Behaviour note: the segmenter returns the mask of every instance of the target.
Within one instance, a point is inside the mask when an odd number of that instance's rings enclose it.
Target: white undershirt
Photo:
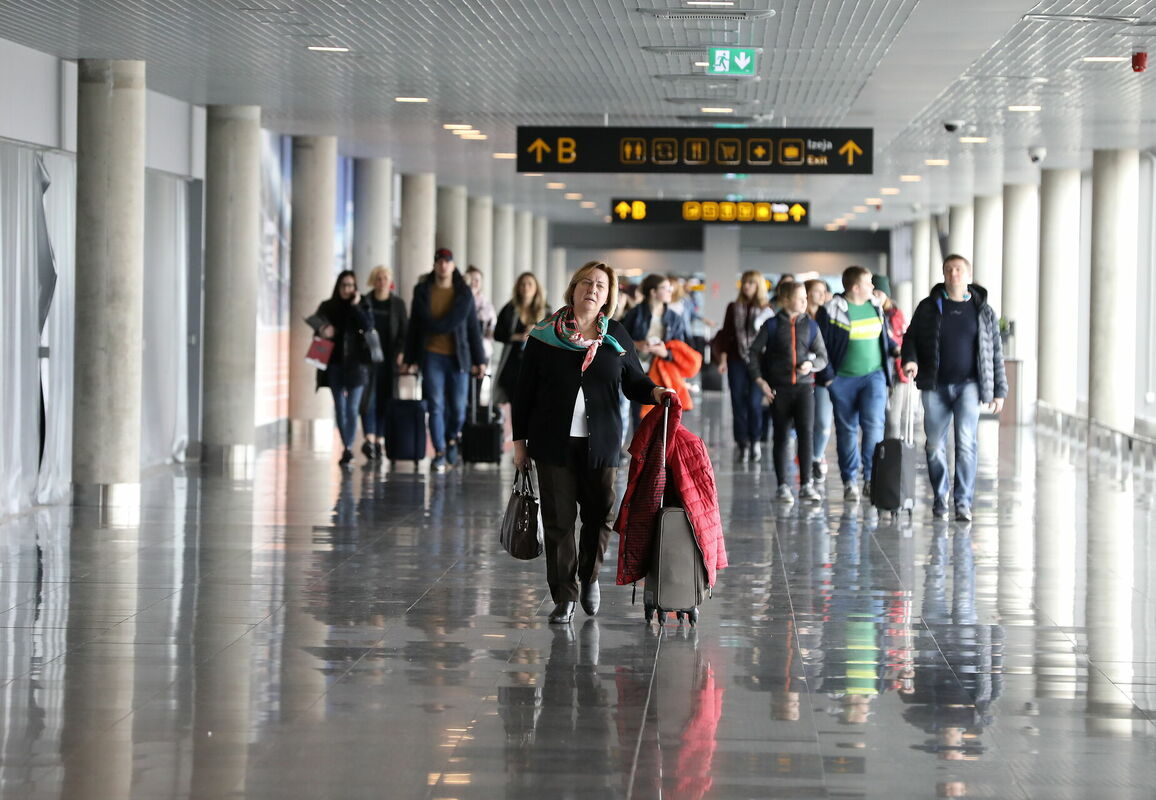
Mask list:
[[[575,399],[569,435],[572,437],[589,437],[584,393],[580,385]]]

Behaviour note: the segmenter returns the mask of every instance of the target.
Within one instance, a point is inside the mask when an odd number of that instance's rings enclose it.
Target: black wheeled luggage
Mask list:
[[[675,611],[680,624],[685,616],[692,625],[696,625],[699,617],[698,605],[702,603],[708,590],[708,578],[704,559],[699,547],[690,518],[683,507],[665,504],[657,513],[650,561],[644,583],[644,598],[645,618],[649,623],[657,610],[659,625],[664,624],[666,612]],[[662,454],[665,459],[668,406],[664,403]]]
[[[501,458],[504,431],[502,423],[495,419],[493,404],[493,386],[491,386],[490,401],[483,410],[480,400],[483,377],[471,380],[473,385],[470,400],[470,410],[462,434],[461,449],[462,459],[468,463],[498,463]]]
[[[915,469],[917,454],[914,442],[914,384],[904,384],[903,438],[893,438],[885,439],[877,444],[872,458],[871,502],[877,509],[897,514],[901,511],[913,512],[915,497]]]
[[[398,390],[388,402],[386,407],[385,454],[390,461],[419,461],[425,457],[428,441],[425,403],[420,397],[420,381],[416,375],[411,375],[416,387],[412,394],[417,399],[401,399],[400,375]]]

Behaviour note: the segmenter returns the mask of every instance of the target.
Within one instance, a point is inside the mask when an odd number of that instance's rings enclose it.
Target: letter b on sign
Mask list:
[[[568,137],[559,137],[557,144],[557,161],[561,164],[570,164],[575,162],[577,157],[576,148],[576,140]]]

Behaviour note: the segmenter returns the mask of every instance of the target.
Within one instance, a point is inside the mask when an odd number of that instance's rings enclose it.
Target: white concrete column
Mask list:
[[[943,254],[944,259],[949,254],[963,255],[969,262],[973,260],[974,232],[974,210],[971,202],[961,204],[954,204],[950,206],[949,215],[948,243],[948,253]]]
[[[567,253],[565,248],[555,247],[549,250],[550,278],[551,293],[547,297],[547,305],[559,306],[564,303],[564,293],[569,284],[570,275],[572,270],[567,261]],[[574,268],[581,265],[574,265]]]
[[[1006,357],[1013,357],[1021,361],[1018,386],[1019,414],[1015,421],[1027,424],[1034,422],[1037,393],[1037,349],[1036,345],[1039,295],[1039,195],[1037,186],[1029,184],[1009,184],[1004,186],[1004,234],[1003,307],[994,307],[996,314],[1014,321],[1015,331]]]
[[[77,111],[76,275],[82,299],[76,303],[72,470],[76,501],[132,506],[139,503],[142,366],[144,224],[146,127],[146,83],[144,61],[81,59],[78,64]]]
[[[1120,308],[1122,300],[1134,297],[1137,283],[1139,183],[1139,156],[1135,149],[1094,150],[1093,169],[1091,294],[1089,382],[1089,417],[1109,427],[1131,434],[1135,425],[1136,319],[1127,305],[1118,315],[1107,310]]]
[[[1073,287],[1079,286],[1080,252],[1081,174],[1079,169],[1043,169],[1041,175],[1038,355],[1038,398],[1056,409],[1072,414],[1076,413],[1078,386],[1078,374],[1074,364],[1075,354],[1079,353],[1079,334],[1083,327],[1074,317],[1079,306],[1071,302]]]
[[[545,283],[547,302],[561,303],[561,294],[566,286],[559,287],[554,281],[551,266],[549,250],[549,222],[547,218],[538,216],[533,216],[533,238],[532,245],[533,261],[535,268],[541,271]]]
[[[514,241],[515,275],[528,271],[533,273],[545,284],[545,263],[535,264],[533,260],[533,213],[526,211],[516,211],[515,216]]]
[[[362,292],[366,291],[369,274],[375,266],[392,267],[394,251],[393,210],[393,164],[390,158],[359,158],[354,161],[354,195],[353,266]]]
[[[932,217],[929,233],[929,262],[927,266],[929,292],[932,287],[943,281],[942,266],[943,261],[948,254],[943,251],[942,244],[939,234],[947,214],[940,214]]]
[[[467,249],[471,264],[481,270],[484,280],[484,294],[491,300],[499,311],[507,298],[500,301],[493,294],[494,281],[493,268],[493,238],[494,234],[493,219],[493,204],[491,196],[475,196],[468,199]]]
[[[436,208],[436,175],[432,173],[404,174],[402,178],[401,219],[400,242],[395,282],[403,300],[408,307],[412,300],[414,287],[421,276],[432,270],[434,252],[437,248],[435,230]]]
[[[243,321],[247,324],[220,325],[210,320],[203,331],[203,430],[204,460],[246,463],[255,456],[256,434],[255,407],[256,379],[256,329],[259,268],[261,257],[261,219],[262,203],[260,106],[215,105],[207,108],[205,206],[204,303],[216,320]]]
[[[1003,194],[989,196],[976,196],[974,203],[973,281],[987,289],[989,304],[997,311],[1002,308],[1003,284],[1003,243],[1004,201]]]
[[[907,319],[909,320],[918,301],[913,297],[913,282],[909,280],[897,281],[893,287],[894,295],[894,301],[902,311]]]
[[[930,290],[928,265],[931,261],[930,252],[930,244],[932,233],[932,226],[929,218],[919,218],[913,222],[912,239],[912,303],[910,307],[912,311],[916,305],[928,296]]]
[[[316,374],[314,368],[305,363],[304,358],[314,333],[304,322],[332,292],[335,279],[334,250],[336,231],[336,211],[337,138],[333,136],[300,136],[293,139],[292,184],[292,216],[290,262],[290,383],[289,412],[292,440],[324,450],[331,444],[333,409],[331,396],[315,389]]]
[[[446,186],[437,188],[437,195],[435,248],[449,248],[454,256],[455,263],[463,273],[471,262],[472,255],[469,251],[467,234],[468,212],[468,194],[465,186]],[[432,265],[432,251],[430,257]]]
[[[503,305],[511,299],[517,274],[515,262],[515,214],[512,204],[499,204],[493,207],[493,293],[495,305]]]
[[[741,232],[735,227],[716,225],[703,225],[703,269],[707,286],[719,285],[720,289],[716,296],[713,291],[708,294],[703,313],[708,318],[715,320],[723,320],[726,306],[737,295],[736,284],[743,270],[740,254]]]

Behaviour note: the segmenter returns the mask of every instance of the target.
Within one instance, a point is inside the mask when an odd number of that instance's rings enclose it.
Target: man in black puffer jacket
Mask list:
[[[997,314],[987,303],[987,290],[971,283],[971,264],[963,257],[952,253],[943,262],[944,283],[937,284],[915,310],[903,342],[902,351],[903,368],[922,392],[929,475],[935,495],[933,511],[937,518],[947,518],[949,482],[946,447],[948,430],[954,417],[956,431],[954,501],[957,521],[970,522],[977,462],[977,431],[981,403],[990,405],[994,414],[999,414],[1008,391]]]

